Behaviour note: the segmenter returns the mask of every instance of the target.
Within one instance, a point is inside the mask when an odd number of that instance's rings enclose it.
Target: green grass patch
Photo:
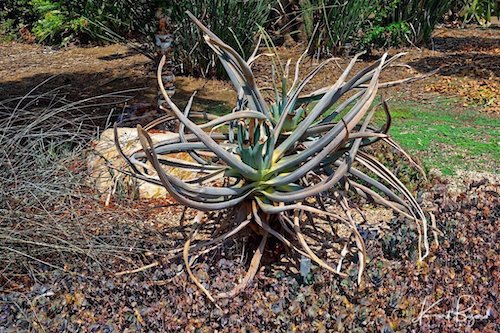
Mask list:
[[[498,172],[498,165],[500,165],[500,118],[480,113],[476,110],[463,110],[457,111],[450,100],[438,98],[431,104],[421,104],[413,102],[405,102],[400,104],[390,103],[390,107],[393,121],[390,133],[392,137],[404,147],[408,152],[417,156],[427,169],[437,168],[444,174],[449,175],[460,169],[474,171]]]

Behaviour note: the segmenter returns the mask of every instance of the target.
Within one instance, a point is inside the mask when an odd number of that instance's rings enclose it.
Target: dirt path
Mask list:
[[[436,168],[447,174],[457,167],[479,171],[494,171],[498,160],[497,128],[500,117],[500,29],[497,24],[489,29],[475,28],[459,29],[437,28],[430,48],[408,48],[387,50],[391,56],[399,52],[406,52],[399,64],[388,68],[381,74],[381,81],[393,81],[437,70],[437,74],[424,80],[387,89],[386,96],[392,98],[391,107],[397,118],[391,132],[411,153],[422,159],[429,169]],[[154,66],[149,59],[120,45],[112,45],[97,47],[73,47],[57,50],[37,45],[12,43],[0,45],[0,100],[8,97],[23,95],[38,84],[52,77],[44,86],[42,92],[59,87],[69,100],[78,100],[111,92],[130,90],[127,95],[131,97],[127,104],[148,103],[154,106],[156,95],[156,83]],[[237,96],[228,82],[179,76],[176,80],[177,91],[174,99],[180,106],[184,105],[193,91],[198,91],[193,109],[220,113],[229,112]],[[341,58],[329,63],[309,84],[305,91],[310,91],[333,84],[351,58]],[[271,62],[268,57],[262,57],[253,66],[258,85],[262,87],[271,87],[270,67]],[[278,49],[279,59],[296,61],[303,51],[304,45],[300,44],[291,47]],[[355,71],[365,67],[381,56],[381,51],[362,58],[355,66]],[[320,61],[306,58],[301,68],[301,78],[315,68]],[[111,107],[107,105],[96,110],[100,123],[106,122]],[[116,116],[123,111],[118,107],[115,111]],[[154,112],[147,116],[157,117]]]
[[[56,50],[38,45],[31,45],[16,43],[0,44],[0,97],[23,95],[36,85],[46,80],[52,76],[57,75],[48,85],[49,88],[67,85],[64,89],[76,98],[83,98],[113,91],[135,88],[148,88],[148,81],[144,75],[145,71],[145,66],[148,62],[147,58],[130,52],[126,47],[119,45],[112,45],[101,47],[90,47],[86,48],[72,47]]]
[[[57,75],[46,87],[51,88],[65,85],[70,97],[83,98],[117,90],[140,89],[144,90],[133,94],[138,102],[151,102],[155,95],[155,82],[151,64],[147,58],[132,51],[121,45],[110,45],[102,47],[73,47],[57,50],[41,46],[16,43],[0,44],[0,98],[22,95],[38,84],[52,76]],[[403,97],[407,99],[418,100],[430,98],[436,93],[459,98],[462,104],[478,106],[481,111],[500,114],[500,28],[494,27],[487,30],[478,28],[458,29],[440,28],[435,33],[433,41],[433,50],[426,48],[410,48],[389,50],[390,55],[401,51],[409,53],[402,59],[402,66],[408,65],[412,67],[393,67],[384,72],[383,80],[393,80],[431,71],[440,68],[439,72],[435,77],[400,88],[404,92]],[[198,97],[201,103],[209,103],[223,101],[232,102],[234,95],[229,85],[225,82],[179,77],[177,83],[179,99],[195,90],[199,90]],[[326,67],[312,82],[311,89],[330,84],[341,71],[339,67],[344,67],[349,59],[339,59]],[[255,66],[258,79],[264,87],[269,80],[269,59],[262,58]],[[294,48],[279,49],[281,59],[291,58],[296,60],[303,49],[303,45],[298,45]],[[381,54],[375,54],[356,64],[361,69]],[[310,60],[303,65],[302,72],[306,73],[316,65],[316,61]]]

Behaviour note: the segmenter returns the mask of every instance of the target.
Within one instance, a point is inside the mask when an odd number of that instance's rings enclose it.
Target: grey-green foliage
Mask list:
[[[474,21],[485,27],[490,26],[491,22],[491,14],[495,12],[498,17],[498,10],[497,6],[498,2],[494,0],[463,0],[458,2],[460,3],[463,2],[462,7],[459,14],[463,20],[463,25]]]
[[[378,1],[364,0],[345,1],[343,0],[305,0],[301,2],[301,7],[305,31],[308,39],[312,39],[311,44],[311,51],[318,52],[324,54],[340,54],[344,48],[355,47],[361,35],[370,24],[370,16],[378,6]]]
[[[200,31],[195,27],[184,13],[188,10],[203,20],[208,27],[221,37],[232,47],[248,57],[255,43],[255,37],[260,27],[265,25],[270,14],[272,0],[216,0],[212,1],[200,0],[193,0],[189,1],[167,1],[162,4],[170,18],[175,28],[175,44],[174,53],[178,62],[182,64],[185,72],[191,74],[209,77],[222,77],[224,73],[222,66],[214,58]]]
[[[0,26],[9,33],[16,33],[20,28],[25,27],[29,28],[37,38],[38,42],[53,44],[64,44],[70,41],[77,40],[81,42],[92,40],[96,41],[102,39],[102,27],[109,29],[118,35],[125,36],[132,32],[151,33],[155,26],[154,16],[158,1],[136,0],[68,0],[64,1],[48,0],[5,0],[0,3]],[[100,24],[91,24],[95,22]]]
[[[221,116],[191,111],[194,95],[182,110],[162,91],[170,109],[161,107],[170,114],[143,128],[138,125],[138,133],[143,149],[126,156],[116,141],[118,149],[138,178],[164,186],[179,203],[202,212],[219,212],[219,217],[211,221],[219,228],[213,239],[191,244],[202,224],[207,222],[200,213],[195,219],[191,235],[186,242],[183,253],[188,272],[193,280],[212,301],[216,300],[191,272],[189,252],[212,247],[232,237],[251,224],[263,236],[252,260],[246,277],[232,291],[220,293],[217,297],[229,297],[241,290],[255,275],[268,237],[274,237],[295,251],[334,273],[346,277],[342,267],[355,252],[359,259],[357,272],[359,284],[366,262],[366,251],[358,222],[352,217],[349,197],[359,195],[392,209],[414,223],[419,233],[418,248],[419,260],[428,256],[427,226],[425,214],[410,192],[397,177],[373,156],[362,148],[383,139],[393,147],[399,147],[386,136],[392,121],[385,100],[377,100],[378,89],[395,84],[391,82],[379,83],[380,72],[402,55],[385,56],[357,73],[351,73],[359,55],[355,56],[333,85],[307,94],[302,93],[310,81],[331,59],[324,62],[302,79],[298,79],[305,52],[293,66],[290,61],[285,64],[273,63],[273,91],[270,96],[258,87],[250,65],[256,58],[255,52],[246,60],[189,13],[188,14],[203,32],[205,41],[219,59],[227,72],[238,96],[237,104],[231,113]],[[309,227],[320,221],[333,223],[346,229],[348,236],[335,238],[326,233],[318,235],[332,246],[343,251],[334,259],[338,261],[335,269],[325,258],[319,258],[305,234]],[[160,121],[179,120],[179,136],[154,144],[148,132]],[[191,179],[183,180],[165,171],[164,166],[179,168],[197,173]],[[386,123],[380,127],[373,125],[372,118],[378,110],[386,116]],[[170,155],[181,152],[189,154],[192,160],[181,160]],[[165,61],[164,57],[158,70],[158,80],[161,88],[161,71]]]
[[[351,49],[358,50],[373,47],[397,46],[408,43],[418,44],[428,42],[435,27],[447,11],[451,9],[453,2],[449,0],[354,0],[350,1],[336,0],[302,0],[301,8],[306,35],[312,40],[311,47],[311,52],[323,54],[338,54]]]
[[[389,16],[389,20],[396,22],[405,22],[409,24],[412,30],[412,39],[414,43],[428,42],[435,27],[442,18],[445,13],[451,8],[453,1],[451,0],[400,0],[395,7],[392,14]]]

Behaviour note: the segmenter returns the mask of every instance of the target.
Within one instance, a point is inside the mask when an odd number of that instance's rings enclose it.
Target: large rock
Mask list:
[[[87,159],[87,165],[89,172],[89,182],[108,202],[112,194],[119,189],[129,192],[135,193],[141,198],[163,198],[168,194],[164,188],[126,175],[118,170],[131,171],[127,164],[119,154],[115,146],[113,129],[107,129],[102,134],[100,138],[92,143],[92,149]],[[142,148],[135,128],[118,128],[118,139],[125,155],[129,156]],[[179,135],[171,132],[159,132],[149,133],[154,143],[173,138]],[[166,171],[182,179],[188,179],[193,177],[194,173],[167,166]],[[170,154],[170,156],[179,159],[192,161],[191,157],[186,153]]]

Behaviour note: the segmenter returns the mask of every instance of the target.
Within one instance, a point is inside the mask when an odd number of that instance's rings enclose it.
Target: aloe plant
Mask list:
[[[400,58],[401,54],[390,57],[386,54],[379,60],[355,74],[351,74],[359,54],[354,57],[333,85],[307,94],[303,93],[308,83],[330,60],[326,60],[303,79],[299,81],[299,68],[308,51],[295,63],[294,73],[289,78],[290,60],[285,65],[273,64],[273,97],[269,98],[257,85],[251,66],[257,56],[257,49],[247,61],[188,12],[191,19],[203,31],[205,41],[216,54],[227,72],[238,96],[237,104],[231,113],[221,116],[191,111],[194,93],[183,111],[170,99],[161,82],[161,71],[165,61],[163,57],[158,70],[158,81],[168,106],[166,115],[144,128],[138,125],[138,135],[143,148],[129,156],[124,155],[118,143],[118,149],[138,178],[164,186],[179,203],[199,211],[193,223],[192,231],[183,248],[183,255],[188,274],[194,282],[211,300],[234,295],[243,289],[256,274],[269,237],[274,237],[298,253],[337,275],[344,276],[345,260],[358,253],[358,284],[361,280],[367,259],[364,240],[351,213],[349,192],[367,198],[392,209],[415,223],[420,236],[418,241],[419,259],[424,259],[429,253],[426,216],[416,200],[396,176],[362,148],[382,139],[397,147],[387,136],[391,121],[386,101],[376,99],[379,89],[409,80],[380,83],[379,78],[382,70]],[[216,246],[247,229],[256,230],[261,238],[244,279],[230,291],[213,296],[191,272],[192,253]],[[320,221],[343,225],[348,235],[327,240],[338,244],[337,264],[332,266],[329,260],[319,257],[303,231],[304,227]],[[180,125],[178,137],[154,144],[147,131],[161,122],[177,119]],[[214,223],[226,219],[226,223],[219,223],[218,237],[191,244],[199,229],[207,220],[203,213],[215,211],[219,214]],[[165,171],[164,165],[196,172],[196,176],[188,180],[182,180]],[[385,124],[379,128],[372,124],[373,116],[379,109],[385,116]],[[186,152],[192,157],[191,161],[175,159],[171,153]]]

